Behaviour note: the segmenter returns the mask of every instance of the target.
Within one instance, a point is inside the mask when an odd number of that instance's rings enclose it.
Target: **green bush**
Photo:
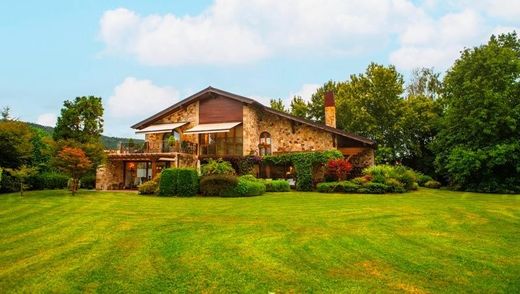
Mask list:
[[[214,174],[216,175],[203,176],[200,181],[200,191],[202,195],[209,196],[222,196],[231,190],[238,185],[238,177],[234,175],[218,174]]]
[[[271,181],[266,181],[265,183],[266,187],[266,191],[271,192],[289,192],[290,190],[290,185],[288,181],[284,180],[273,180]],[[269,190],[268,188],[269,185]]]
[[[30,188],[36,190],[53,189],[63,189],[67,188],[69,177],[63,174],[54,172],[46,172],[42,173],[36,174],[30,177],[26,182],[32,187]]]
[[[145,195],[154,194],[158,192],[158,188],[159,186],[157,181],[151,180],[150,180],[138,186],[139,195],[140,194]]]
[[[232,166],[230,162],[226,161],[221,160],[223,159],[213,160],[215,159],[209,159],[207,164],[202,165],[201,170],[201,172],[202,176],[219,175],[235,175],[235,171]]]
[[[177,171],[177,175],[176,194],[180,196],[192,196],[196,195],[199,189],[199,182],[198,175],[196,170],[191,168],[178,168]]]
[[[424,185],[424,187],[435,189],[439,189],[441,187],[441,183],[437,181],[433,180],[431,180],[427,181]]]
[[[171,168],[167,168],[169,169],[164,169],[161,173],[161,175],[159,183],[159,195],[164,196],[173,196],[177,194],[177,181],[179,170],[180,169]]]
[[[417,182],[419,185],[424,187],[426,183],[427,182],[433,180],[433,178],[431,176],[425,175],[421,173],[416,173],[416,176]]]
[[[81,188],[86,189],[95,189],[96,181],[96,176],[94,175],[86,175],[81,178],[81,180],[80,178]]]
[[[386,185],[381,183],[368,182],[370,183],[365,184],[362,188],[358,189],[358,192],[362,193],[375,194],[384,194],[390,188]]]
[[[389,186],[387,192],[399,193],[403,193],[407,191],[406,190],[401,182],[394,178],[389,178],[385,180],[385,185]]]
[[[401,165],[397,166],[383,165],[378,165],[370,167],[363,170],[363,175],[372,177],[372,182],[384,184],[387,180],[391,178],[395,179],[401,183],[406,191],[413,190],[416,183],[416,173],[412,170],[406,167]]]
[[[333,193],[336,189],[336,187],[340,184],[337,182],[321,182],[323,183],[318,183],[316,189],[317,187],[317,191],[321,193]]]
[[[258,196],[264,194],[266,190],[266,186],[263,182],[256,179],[252,180],[246,176],[242,176],[244,177],[239,177],[238,184],[231,189],[225,191],[221,196],[230,197],[241,197]]]
[[[2,177],[0,187],[0,192],[3,193],[10,193],[19,191],[19,185],[14,177],[13,177],[6,171],[4,171]]]
[[[343,181],[338,184],[340,185],[343,192],[348,193],[354,193],[359,191],[360,185],[357,184],[350,181]]]

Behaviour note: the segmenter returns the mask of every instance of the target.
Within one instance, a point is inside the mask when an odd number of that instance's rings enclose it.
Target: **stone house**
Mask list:
[[[337,129],[334,98],[331,92],[325,96],[325,125],[275,110],[252,99],[214,88],[209,87],[132,126],[138,134],[145,134],[145,144],[124,143],[119,149],[107,152],[107,163],[97,170],[96,189],[115,189],[134,188],[141,183],[152,178],[163,169],[171,166],[188,167],[197,167],[204,158],[217,158],[240,157],[250,155],[263,155],[293,152],[330,150],[337,147],[355,166],[360,168],[374,164],[374,155],[375,141]],[[261,167],[256,169],[259,176],[272,177],[283,177],[288,173],[271,171],[269,167]]]

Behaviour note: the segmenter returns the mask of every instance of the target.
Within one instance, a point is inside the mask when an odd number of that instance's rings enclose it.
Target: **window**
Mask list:
[[[170,133],[165,133],[163,134],[162,145],[162,152],[169,152],[178,151],[178,146],[180,146],[181,136],[179,131],[175,130],[174,130]],[[173,145],[172,146],[169,140],[170,136],[173,136],[175,139],[175,144]]]
[[[259,145],[259,152],[261,156],[266,155],[270,155],[271,153],[271,135],[267,132],[262,132],[260,136]]]
[[[199,134],[200,152],[201,155],[216,155],[220,156],[231,155],[239,156],[243,155],[243,150],[242,135],[243,131],[242,126],[237,126],[228,132]]]

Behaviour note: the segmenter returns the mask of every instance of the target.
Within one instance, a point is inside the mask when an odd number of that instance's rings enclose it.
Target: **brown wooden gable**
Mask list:
[[[220,95],[209,95],[203,99],[199,101],[199,124],[213,123],[236,122],[243,122],[243,103],[239,101]]]

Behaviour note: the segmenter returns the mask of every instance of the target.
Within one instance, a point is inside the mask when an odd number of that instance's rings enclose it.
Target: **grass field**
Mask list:
[[[422,189],[412,193],[397,195],[349,195],[306,193],[280,193],[250,198],[165,198],[140,196],[129,193],[81,192],[74,197],[62,191],[29,192],[23,199],[16,194],[0,195],[0,293],[17,292],[200,292],[380,292],[520,292],[520,195],[491,195]]]

